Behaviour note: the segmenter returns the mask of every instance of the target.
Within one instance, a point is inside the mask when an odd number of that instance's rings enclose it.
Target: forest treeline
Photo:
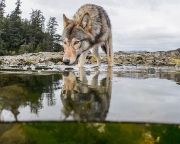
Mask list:
[[[49,51],[61,51],[62,47],[60,43],[61,41],[61,37],[57,32],[57,28],[58,24],[55,17],[50,17],[46,24],[45,23],[45,18],[40,10],[32,10],[30,14],[30,19],[23,19],[21,16],[22,12],[21,9],[21,1],[19,0],[16,1],[16,5],[14,10],[9,14],[5,14],[5,9],[6,5],[5,0],[0,0],[0,55],[10,55],[26,53],[32,52]]]

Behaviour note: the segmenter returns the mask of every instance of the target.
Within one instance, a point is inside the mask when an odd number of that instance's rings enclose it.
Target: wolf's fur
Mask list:
[[[98,47],[101,46],[101,47],[107,54],[108,62],[109,66],[113,66],[113,59],[112,40],[112,36],[110,20],[106,12],[102,7],[92,4],[87,4],[80,7],[80,8],[75,14],[73,18],[74,19],[69,19],[64,15],[63,14],[64,23],[63,38],[64,42],[63,47],[64,45],[64,55],[63,60],[65,64],[70,65],[74,64],[79,58],[78,64],[80,67],[84,65],[85,59],[89,50],[92,49],[93,53],[97,59],[97,64],[100,65],[100,57],[98,51]]]

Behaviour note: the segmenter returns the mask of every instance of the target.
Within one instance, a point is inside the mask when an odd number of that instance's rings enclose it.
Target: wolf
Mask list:
[[[64,27],[62,37],[63,41],[64,53],[63,60],[64,64],[68,65],[72,65],[78,62],[78,66],[82,68],[85,63],[85,60],[88,53],[90,49],[92,53],[95,57],[97,61],[97,65],[99,66],[101,62],[100,56],[99,55],[98,48],[101,47],[103,51],[107,54],[108,65],[111,66],[113,65],[113,58],[112,37],[112,33],[110,20],[107,13],[106,12],[102,7],[94,4],[86,4],[82,6],[81,6],[77,12],[75,14],[72,19],[67,18],[64,13],[63,16],[63,23]]]

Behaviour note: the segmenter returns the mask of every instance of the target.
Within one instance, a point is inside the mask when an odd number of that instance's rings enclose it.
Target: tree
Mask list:
[[[54,36],[56,33],[58,24],[55,17],[50,17],[50,18],[47,25],[47,32],[52,36]]]
[[[51,17],[48,22],[46,31],[45,28],[45,19],[42,12],[39,10],[32,10],[32,12],[30,16],[30,20],[26,19],[22,19],[21,16],[22,11],[21,10],[21,1],[17,0],[15,4],[16,4],[15,9],[9,14],[5,16],[4,13],[5,13],[4,9],[6,5],[5,4],[5,0],[0,0],[0,55],[11,54],[9,55],[15,54],[31,52],[48,51],[58,51],[62,50],[62,46],[60,44],[61,37],[57,32],[57,28],[58,24],[55,17]]]
[[[4,47],[5,45],[4,41],[2,37],[3,33],[4,33],[3,29],[4,23],[4,16],[5,10],[4,10],[6,6],[5,4],[5,0],[1,0],[0,3],[0,55],[4,55],[5,53],[5,47]]]
[[[44,42],[43,41],[44,35],[43,30],[44,32],[44,23],[45,19],[41,11],[39,10],[32,10],[30,22],[31,26],[31,33],[30,42],[33,46],[33,50],[37,49],[36,48],[40,49],[39,47],[40,43]]]
[[[16,4],[15,2],[16,6],[16,7],[14,11],[13,10],[10,16],[12,18],[14,18],[14,20],[20,19],[22,17],[20,16],[22,12],[20,9],[21,5],[21,1],[19,0],[17,0]]]
[[[50,46],[48,47],[48,51],[57,51],[62,48],[60,44],[61,38],[61,36],[60,35],[55,32],[57,32],[57,28],[58,24],[55,17],[50,17],[50,18],[47,25],[47,33],[48,33],[50,37],[49,40],[49,44]]]
[[[4,14],[5,10],[4,10],[6,6],[5,4],[5,0],[1,0],[0,5],[0,19],[4,17]]]
[[[17,0],[15,10],[7,17],[9,24],[6,30],[7,30],[7,34],[8,38],[7,41],[8,51],[13,53],[18,53],[18,51],[20,47],[24,42],[24,40],[22,36],[22,28],[21,17],[21,13],[22,13],[20,9],[21,5],[21,4],[20,0]]]

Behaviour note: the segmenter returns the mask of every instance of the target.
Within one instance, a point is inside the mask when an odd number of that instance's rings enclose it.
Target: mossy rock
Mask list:
[[[180,59],[171,59],[171,63],[177,65],[175,66],[180,66]]]
[[[24,64],[29,66],[33,64],[35,64],[31,61],[26,61]]]
[[[4,64],[2,63],[4,62],[0,60],[0,65]]]
[[[51,58],[50,61],[54,63],[62,62],[62,58]]]

